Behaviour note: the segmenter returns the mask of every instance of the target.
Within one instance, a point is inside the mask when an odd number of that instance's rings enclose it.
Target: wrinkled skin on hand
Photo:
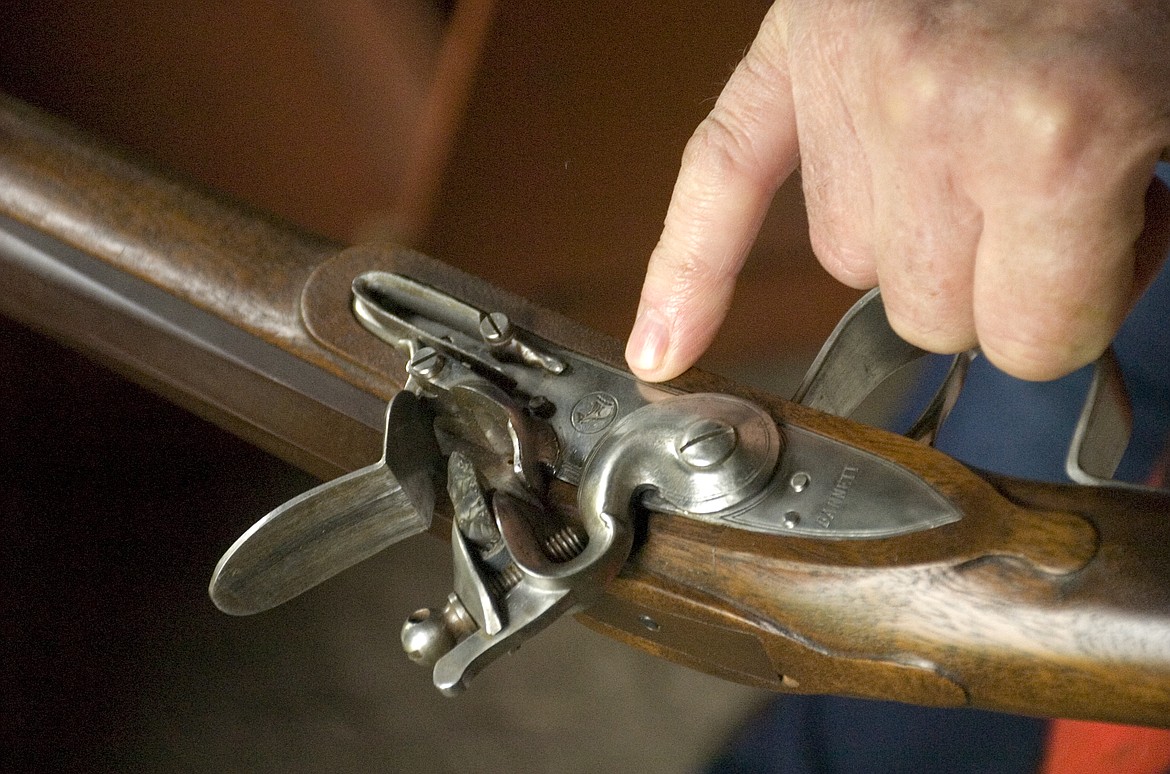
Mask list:
[[[1053,379],[1095,359],[1112,338],[1130,305],[1156,271],[1170,239],[1170,195],[1151,175],[1170,140],[1170,0],[1054,0],[1036,4],[1009,0],[780,0],[770,10],[751,49],[686,147],[661,239],[652,255],[627,356],[634,373],[650,381],[671,378],[689,367],[709,344],[731,303],[732,287],[777,187],[800,165],[813,248],[821,264],[837,279],[858,289],[880,284],[893,329],[909,341],[931,351],[955,352],[978,344],[997,366],[1022,379]]]

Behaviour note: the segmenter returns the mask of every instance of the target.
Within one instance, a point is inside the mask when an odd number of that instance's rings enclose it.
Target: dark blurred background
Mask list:
[[[688,771],[696,765],[761,695],[634,653],[566,620],[481,677],[466,698],[445,701],[400,653],[397,629],[411,609],[441,601],[451,585],[444,545],[399,546],[281,609],[246,620],[222,616],[206,600],[205,587],[217,557],[256,517],[316,482],[52,343],[4,321],[0,326],[2,481],[3,641],[0,771]],[[361,0],[160,4],[136,0],[80,0],[66,3],[0,2],[0,87],[171,169],[344,243],[387,237],[411,245],[612,335],[623,337],[632,321],[644,263],[657,237],[683,145],[751,40],[768,4],[459,1]],[[798,183],[780,192],[737,294],[737,306],[704,366],[784,391],[855,295],[824,276],[809,251]]]

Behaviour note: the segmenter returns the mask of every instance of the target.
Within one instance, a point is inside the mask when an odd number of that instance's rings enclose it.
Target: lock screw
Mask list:
[[[719,464],[728,458],[736,448],[738,441],[738,436],[734,427],[721,421],[713,419],[703,419],[686,428],[679,441],[677,448],[680,457],[689,465],[696,468],[707,468]]]
[[[502,312],[497,311],[481,315],[479,326],[479,330],[484,342],[490,345],[502,344],[511,339],[514,333],[514,328],[508,316]]]
[[[435,349],[431,347],[420,347],[407,365],[407,369],[410,374],[427,379],[433,379],[441,372],[447,360]]]

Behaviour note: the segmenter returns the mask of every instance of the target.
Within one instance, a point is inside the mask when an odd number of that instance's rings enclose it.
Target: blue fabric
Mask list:
[[[1034,774],[1042,758],[1046,721],[973,710],[935,710],[892,703],[823,697],[790,696],[779,699],[749,721],[733,744],[708,765],[710,774],[990,774]]]
[[[888,703],[827,697],[782,696],[748,721],[737,737],[708,767],[710,774],[772,774],[1032,774],[1042,759],[1046,722],[1038,719],[967,710],[941,710]],[[1065,481],[1064,459],[1092,373],[1089,368],[1052,383],[1031,383],[1010,378],[979,357],[972,366],[963,395],[937,440],[939,448],[970,465],[999,473],[1040,480]],[[1165,446],[1170,427],[1170,271],[1164,268],[1126,321],[1114,343],[1134,410],[1134,436],[1116,476],[1121,480],[1146,480]],[[938,358],[929,366],[923,380],[923,395],[945,373],[946,359]],[[1169,165],[1159,165],[1158,176],[1170,181]]]

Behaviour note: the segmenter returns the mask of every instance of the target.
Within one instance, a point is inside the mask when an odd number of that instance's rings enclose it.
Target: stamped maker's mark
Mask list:
[[[834,520],[844,506],[849,490],[855,481],[859,470],[855,465],[845,465],[828,497],[817,513],[816,521],[818,525],[826,529],[830,528]]]
[[[586,434],[597,433],[607,428],[614,420],[618,412],[618,400],[612,395],[605,392],[593,392],[584,396],[573,406],[570,417],[572,425],[577,431]]]

